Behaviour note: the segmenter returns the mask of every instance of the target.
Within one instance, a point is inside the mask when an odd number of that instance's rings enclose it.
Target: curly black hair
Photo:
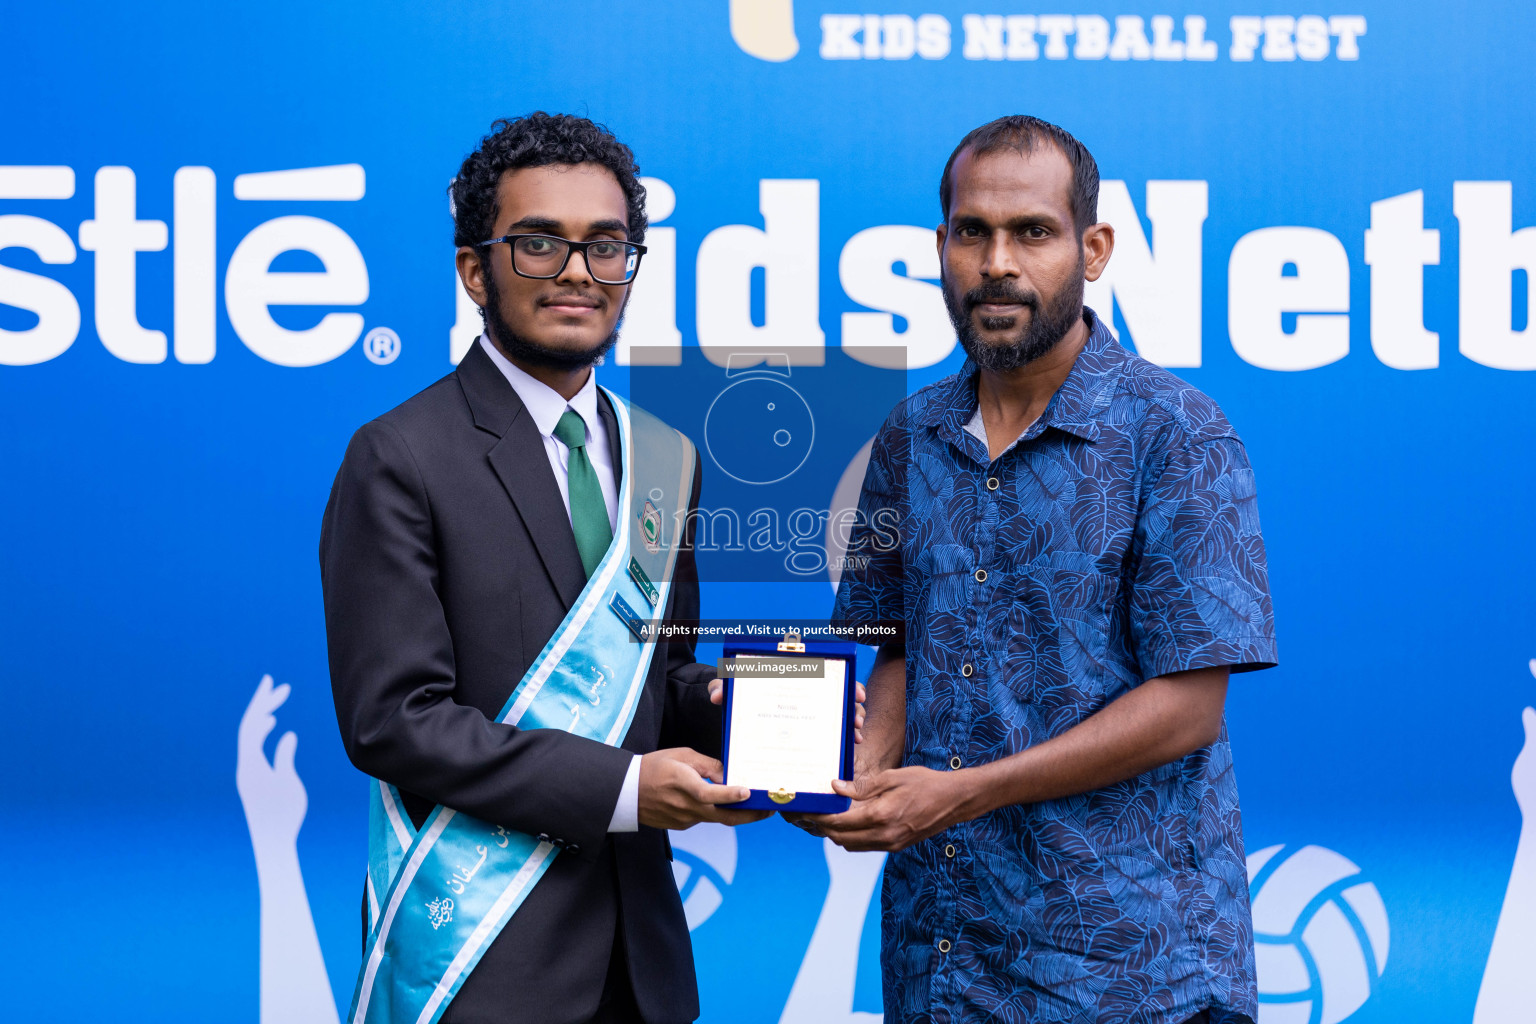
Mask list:
[[[473,151],[464,160],[449,190],[455,224],[454,246],[476,246],[490,237],[498,214],[498,186],[504,172],[545,165],[595,163],[613,172],[626,197],[629,241],[643,243],[647,222],[645,207],[646,190],[638,179],[638,168],[631,150],[603,126],[581,117],[537,111],[521,117],[497,119]]]

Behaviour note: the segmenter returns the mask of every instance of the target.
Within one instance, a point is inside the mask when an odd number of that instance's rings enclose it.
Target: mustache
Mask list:
[[[601,309],[607,305],[607,298],[600,294],[581,292],[576,292],[545,297],[540,300],[542,304],[547,305],[565,304],[589,306]]]
[[[962,299],[968,312],[979,304],[987,303],[1024,305],[1037,313],[1040,303],[1039,293],[1019,291],[1012,283],[1004,280],[986,282],[966,293]]]

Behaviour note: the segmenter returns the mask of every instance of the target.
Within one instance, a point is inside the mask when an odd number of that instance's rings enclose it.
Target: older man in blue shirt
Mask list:
[[[1277,658],[1253,476],[1242,444],[1214,401],[1120,346],[1083,300],[1084,281],[1098,278],[1113,252],[1113,228],[1097,221],[1098,170],[1090,153],[1065,130],[1034,118],[1009,116],[972,131],[954,151],[940,184],[945,221],[937,230],[945,298],[968,361],[959,373],[918,392],[895,410],[875,440],[850,551],[857,569],[844,574],[834,617],[845,622],[904,620],[906,644],[882,649],[868,687],[868,715],[849,812],[802,822],[851,849],[891,849],[883,889],[883,972],[887,1021],[944,1023],[977,1021],[1166,1024],[1243,1021],[1256,1015],[1253,948],[1237,794],[1223,712],[1229,673],[1272,666]],[[897,516],[900,540],[882,526]]]

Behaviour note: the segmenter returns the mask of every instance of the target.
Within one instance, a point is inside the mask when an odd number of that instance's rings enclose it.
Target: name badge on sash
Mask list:
[[[348,1018],[349,1024],[435,1024],[490,944],[538,883],[559,851],[549,842],[438,805],[418,831],[401,811],[398,791],[380,781],[372,789],[368,886],[371,934]],[[673,495],[684,501],[691,492],[697,452],[683,435],[604,390],[615,409],[625,461],[620,500],[637,528],[620,530],[571,609],[510,696],[497,721],[523,728],[555,728],[617,746],[629,729],[656,647],[635,607],[665,608],[678,548],[665,544],[664,517],[678,511],[652,495]],[[656,583],[641,568],[631,544],[632,533],[660,572]]]

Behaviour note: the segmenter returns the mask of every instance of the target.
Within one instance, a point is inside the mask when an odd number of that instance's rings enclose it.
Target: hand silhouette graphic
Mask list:
[[[886,855],[882,853],[849,853],[829,840],[822,841],[831,881],[825,901],[779,1024],[875,1024],[883,1018],[878,1014],[853,1010],[861,936],[866,916],[873,905]]]
[[[1526,706],[1522,715],[1525,739],[1521,753],[1517,756],[1512,773],[1512,785],[1514,793],[1528,827],[1536,820],[1536,708]],[[1532,659],[1529,666],[1533,676],[1536,676],[1536,659]]]
[[[1515,761],[1511,776],[1512,786],[1523,820],[1508,886],[1474,1011],[1473,1024],[1520,1024],[1531,1020],[1531,1008],[1536,1005],[1536,977],[1529,967],[1536,962],[1536,708],[1527,706],[1523,711],[1524,744]],[[1536,677],[1536,658],[1528,663],[1532,675]]]
[[[242,716],[237,735],[236,787],[243,806],[255,856],[260,897],[260,1024],[337,1024],[339,1019],[305,889],[297,851],[297,837],[307,811],[307,794],[295,768],[296,734],[290,731],[279,738],[273,761],[269,763],[262,748],[276,725],[274,712],[288,698],[290,687],[274,685],[270,675],[264,676]]]
[[[283,846],[294,844],[307,810],[307,793],[296,771],[294,761],[298,739],[296,733],[289,731],[279,739],[272,763],[266,761],[264,743],[276,725],[275,710],[285,702],[290,692],[289,685],[274,686],[272,676],[266,675],[262,679],[240,722],[237,745],[236,785],[244,808],[253,843]]]

